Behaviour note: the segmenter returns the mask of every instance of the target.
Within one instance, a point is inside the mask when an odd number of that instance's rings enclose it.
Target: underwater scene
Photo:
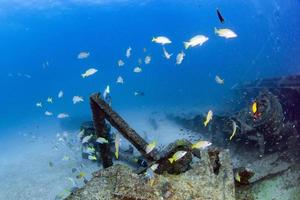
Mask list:
[[[0,5],[0,86],[1,90],[0,107],[0,200],[226,200],[300,200],[300,11],[300,0],[122,0],[1,0]]]

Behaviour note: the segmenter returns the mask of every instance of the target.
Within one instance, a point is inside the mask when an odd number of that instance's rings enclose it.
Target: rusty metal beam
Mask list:
[[[108,139],[109,138],[108,135],[107,131],[105,127],[105,114],[104,112],[98,105],[95,101],[91,96],[90,100],[90,104],[93,116],[93,121],[95,130],[97,137],[100,137]],[[113,165],[112,159],[112,155],[110,149],[110,145],[108,144],[101,144],[97,143],[98,146],[99,144],[100,153],[102,160],[102,162],[103,168],[107,168]]]
[[[148,143],[133,129],[125,122],[126,121],[114,111],[112,109],[105,101],[100,98],[99,93],[95,93],[97,94],[94,94],[90,97],[91,101],[96,108],[101,111],[101,113],[98,111],[99,114],[108,121],[109,121],[111,125],[119,131],[136,149],[144,156],[146,160],[152,162],[158,160],[159,156],[159,153],[155,149],[151,152],[148,154],[146,154],[145,150]],[[104,112],[104,117],[103,115]]]

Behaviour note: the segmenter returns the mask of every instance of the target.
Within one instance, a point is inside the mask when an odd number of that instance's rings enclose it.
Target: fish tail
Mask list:
[[[184,42],[185,49],[188,49],[190,45],[189,42]]]
[[[116,159],[118,159],[118,151],[116,151],[115,154]]]
[[[153,43],[155,41],[155,37],[153,37],[152,40]]]
[[[192,144],[191,148],[193,149],[197,148],[195,146],[195,144]]]
[[[209,121],[205,121],[204,124],[205,128],[207,126],[208,122]]]
[[[173,158],[170,158],[168,159],[171,164],[175,161],[174,160]]]
[[[85,74],[81,74],[82,78],[86,78],[86,75]]]
[[[215,34],[219,33],[218,32],[218,30],[215,26],[214,29]]]

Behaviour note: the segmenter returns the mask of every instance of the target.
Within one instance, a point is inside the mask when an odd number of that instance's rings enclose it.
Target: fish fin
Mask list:
[[[215,34],[219,33],[218,32],[218,30],[215,26],[214,29]]]
[[[175,161],[174,160],[173,158],[170,158],[168,159],[171,164]]]
[[[190,45],[189,42],[184,42],[184,45],[185,49],[188,49]]]

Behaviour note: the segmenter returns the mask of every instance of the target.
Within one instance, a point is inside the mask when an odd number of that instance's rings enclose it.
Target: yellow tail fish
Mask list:
[[[210,121],[211,121],[213,116],[213,113],[210,109],[207,114],[206,119],[204,122],[204,126],[206,127]]]

